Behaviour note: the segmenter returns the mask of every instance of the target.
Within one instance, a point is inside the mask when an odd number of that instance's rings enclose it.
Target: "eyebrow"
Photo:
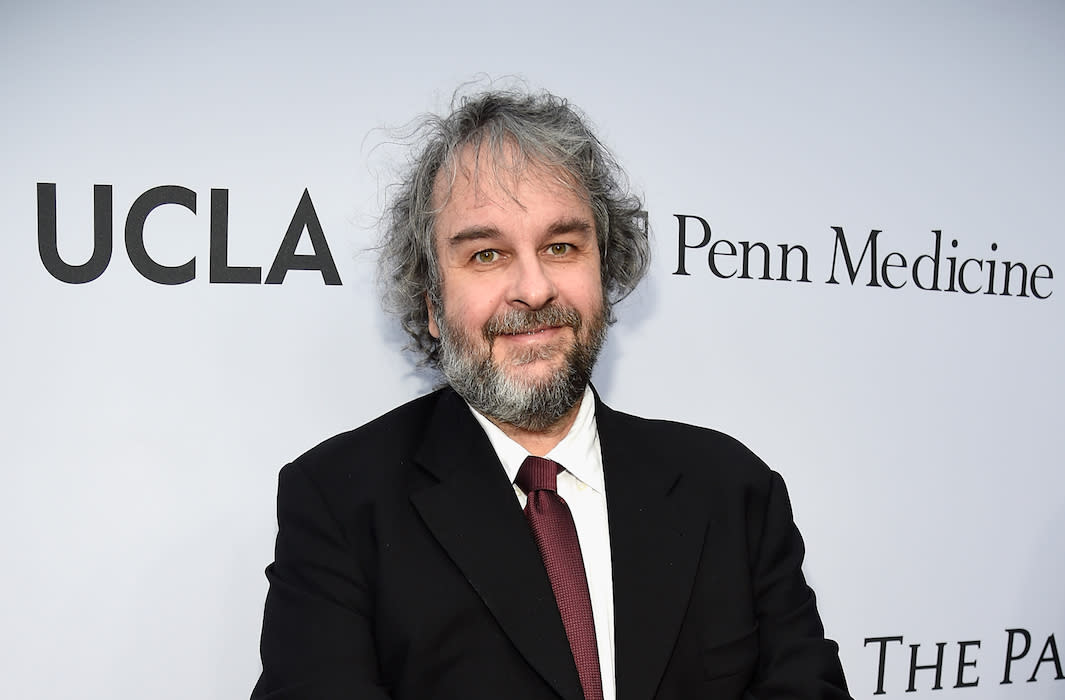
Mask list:
[[[458,231],[449,237],[448,242],[449,246],[456,246],[468,241],[474,240],[499,238],[502,234],[497,228],[490,226],[474,226]]]
[[[577,232],[586,233],[594,230],[594,225],[587,219],[576,217],[565,219],[558,221],[550,226],[547,233],[554,235]]]
[[[452,234],[448,239],[448,246],[457,246],[469,241],[501,238],[502,234],[499,229],[493,226],[471,226]],[[594,226],[591,221],[578,217],[557,220],[547,228],[548,236],[554,236],[573,232],[587,233],[594,230]]]

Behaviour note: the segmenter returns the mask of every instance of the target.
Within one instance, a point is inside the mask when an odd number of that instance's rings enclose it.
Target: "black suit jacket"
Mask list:
[[[582,699],[578,677],[548,579],[526,521],[491,444],[461,398],[447,388],[407,404],[358,429],[329,439],[284,468],[280,474],[275,562],[266,570],[269,581],[261,646],[263,669],[253,699],[331,700],[371,698],[485,700]],[[597,400],[596,415],[604,463],[614,587],[617,700],[700,698],[848,698],[835,644],[825,639],[813,596],[800,570],[804,552],[782,480],[738,442],[718,432],[670,422],[646,420],[613,411]]]

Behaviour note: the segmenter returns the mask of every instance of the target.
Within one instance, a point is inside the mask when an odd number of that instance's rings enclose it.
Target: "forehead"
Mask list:
[[[467,145],[440,168],[435,178],[432,194],[432,204],[439,217],[450,219],[463,214],[487,214],[495,210],[514,210],[527,211],[530,206],[553,205],[557,207],[584,210],[591,216],[591,209],[586,193],[569,172],[561,167],[534,160],[521,154],[513,144],[508,143],[497,149],[484,145]]]

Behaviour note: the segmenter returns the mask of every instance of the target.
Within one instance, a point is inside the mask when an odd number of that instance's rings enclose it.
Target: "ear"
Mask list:
[[[436,339],[440,338],[439,328],[436,322],[435,315],[435,308],[427,292],[425,295],[425,299],[428,315],[428,329],[431,336]]]

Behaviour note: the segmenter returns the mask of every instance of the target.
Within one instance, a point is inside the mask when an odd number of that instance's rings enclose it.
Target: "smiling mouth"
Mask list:
[[[551,305],[535,310],[525,310],[511,309],[489,320],[482,329],[483,337],[489,342],[498,337],[508,337],[515,340],[530,339],[548,332],[552,335],[556,332],[568,327],[578,335],[582,320],[575,310]]]
[[[554,326],[547,326],[525,331],[519,331],[501,334],[501,335],[514,336],[529,336],[538,334],[558,328]]]

